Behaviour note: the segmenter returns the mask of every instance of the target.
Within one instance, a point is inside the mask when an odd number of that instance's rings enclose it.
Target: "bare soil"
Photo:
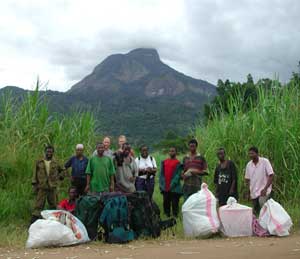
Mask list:
[[[60,258],[70,259],[89,258],[102,258],[125,259],[130,259],[141,258],[145,259],[182,258],[203,258],[207,259],[214,258],[245,258],[258,259],[262,258],[266,259],[270,258],[275,259],[295,258],[300,259],[300,234],[296,233],[288,237],[282,238],[270,237],[272,238],[218,238],[202,240],[172,240],[138,241],[123,245],[111,245],[100,242],[95,242],[78,246],[59,248],[48,248],[31,250],[27,249],[11,248],[0,247],[0,259],[4,258],[8,259],[19,258],[32,258],[30,259],[49,258],[53,259]]]

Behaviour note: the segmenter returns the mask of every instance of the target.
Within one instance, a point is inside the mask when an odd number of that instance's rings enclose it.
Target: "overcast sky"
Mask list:
[[[179,0],[38,0],[3,0],[0,4],[0,86],[15,85],[32,90],[37,74],[43,82],[48,82],[48,89],[65,91],[92,71],[94,67],[110,54],[127,52],[137,47],[151,47],[157,49],[163,62],[188,75],[215,83],[218,79],[243,80],[249,72],[254,78],[279,76],[282,81],[288,80],[292,72],[297,70],[297,64],[300,59],[300,1],[296,0]]]

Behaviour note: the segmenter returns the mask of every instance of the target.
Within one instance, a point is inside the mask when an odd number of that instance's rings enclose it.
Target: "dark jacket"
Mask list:
[[[56,160],[52,160],[50,164],[50,166],[49,177],[47,174],[44,159],[43,159],[36,161],[36,165],[34,173],[33,172],[32,184],[35,184],[37,188],[56,188],[58,185],[59,180],[63,180],[65,173],[65,169],[62,167],[60,165]]]
[[[170,192],[179,193],[177,194],[182,194],[182,188],[180,180],[181,180],[181,173],[183,169],[183,167],[181,163],[179,163],[176,168],[175,172],[172,177],[170,187]],[[160,175],[159,179],[160,191],[163,192],[165,191],[165,185],[164,166],[164,161],[162,161],[161,166]]]

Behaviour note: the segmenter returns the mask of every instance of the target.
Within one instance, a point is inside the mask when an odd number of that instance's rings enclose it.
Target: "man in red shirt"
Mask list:
[[[70,187],[68,193],[69,191],[69,198],[67,199],[62,200],[58,205],[57,208],[63,210],[71,212],[69,213],[74,213],[76,205],[76,200],[78,196],[76,187]]]
[[[161,165],[160,179],[160,189],[163,196],[163,202],[164,212],[166,216],[170,217],[171,213],[171,206],[172,208],[172,212],[173,216],[178,217],[178,209],[179,201],[181,194],[181,187],[180,180],[181,176],[180,172],[181,168],[180,165],[180,161],[176,158],[177,152],[175,147],[171,147],[169,151],[169,158],[163,161]]]

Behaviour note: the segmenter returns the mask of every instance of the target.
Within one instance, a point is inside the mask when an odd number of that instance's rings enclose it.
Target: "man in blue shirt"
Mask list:
[[[71,175],[71,185],[77,188],[77,192],[80,195],[84,195],[84,191],[86,186],[86,176],[85,172],[87,167],[88,162],[88,158],[87,158],[83,155],[84,151],[84,146],[81,144],[77,144],[76,147],[76,152],[75,156],[72,156],[65,164],[65,168],[67,169],[71,167],[72,168]]]

